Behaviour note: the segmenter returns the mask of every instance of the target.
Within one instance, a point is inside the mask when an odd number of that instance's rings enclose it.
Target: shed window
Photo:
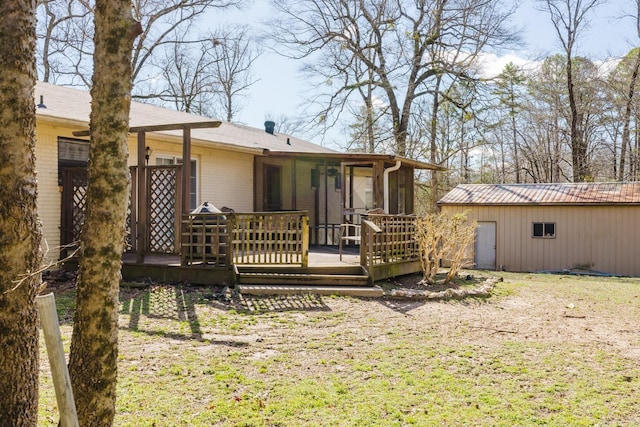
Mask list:
[[[555,223],[533,223],[533,238],[555,238]]]

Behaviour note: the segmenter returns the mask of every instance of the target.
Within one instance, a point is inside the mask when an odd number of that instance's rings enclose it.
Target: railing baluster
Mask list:
[[[304,212],[272,212],[268,213],[211,213],[185,214],[182,218],[182,236],[181,261],[182,265],[209,264],[216,267],[221,266],[228,268],[233,264],[297,264],[306,265],[308,261],[309,234],[308,229],[308,214]]]

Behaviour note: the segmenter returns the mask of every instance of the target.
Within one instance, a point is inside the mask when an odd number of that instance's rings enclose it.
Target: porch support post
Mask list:
[[[297,190],[296,183],[297,167],[297,163],[295,157],[292,161],[291,172],[291,209],[296,211],[297,207]]]
[[[182,185],[183,192],[182,196],[182,212],[179,212],[179,217],[182,218],[182,213],[190,211],[190,188],[191,166],[191,129],[187,127],[188,128],[183,129],[183,146]]]
[[[146,192],[146,142],[146,136],[145,132],[138,132],[137,163],[137,190],[138,194],[137,201],[138,220],[137,235],[137,263],[144,263],[144,255],[146,248],[147,224],[147,204],[148,200]]]
[[[405,203],[406,209],[405,207],[406,214],[411,214],[415,213],[415,169],[407,167],[405,173],[405,183],[406,193],[405,195],[406,199]]]
[[[373,208],[385,208],[384,196],[385,198],[384,189],[384,184],[383,180],[384,172],[384,161],[375,161],[373,167],[373,188],[374,204]]]

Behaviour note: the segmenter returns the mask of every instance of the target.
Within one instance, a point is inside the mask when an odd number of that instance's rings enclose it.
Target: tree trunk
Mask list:
[[[117,370],[118,298],[122,255],[124,244],[126,213],[130,183],[129,170],[127,165],[129,116],[132,82],[131,54],[133,41],[142,28],[132,18],[130,0],[97,0],[95,7],[95,44],[93,86],[91,90],[92,108],[90,121],[91,141],[88,173],[89,179],[85,220],[81,238],[81,248],[77,295],[77,304],[71,345],[70,370],[80,426],[108,426],[114,424]]]
[[[439,163],[438,158],[437,135],[438,114],[440,105],[439,90],[442,78],[442,75],[437,75],[435,85],[432,105],[430,125],[430,162],[435,165]],[[440,195],[439,171],[435,170],[431,170],[431,197],[429,209],[430,212],[437,212],[437,205]]]
[[[622,136],[620,156],[620,164],[618,172],[618,181],[625,181],[625,164],[627,153],[627,148],[631,148],[630,135],[630,124],[633,106],[633,100],[635,91],[635,87],[640,68],[640,50],[638,48],[631,77],[629,83],[626,101],[624,117],[624,124]]]
[[[511,110],[512,132],[513,143],[514,163],[516,182],[517,184],[521,183],[521,174],[519,157],[519,153],[517,137],[517,131],[516,112],[514,106],[516,101],[514,92],[512,89],[511,96],[511,104],[512,106]]]
[[[35,426],[37,422],[38,392],[38,319],[35,300],[41,279],[39,274],[27,275],[38,270],[41,262],[41,233],[36,204],[37,193],[35,167],[35,114],[34,91],[36,74],[35,65],[35,2],[11,0],[3,2],[2,17],[0,21],[0,297],[0,426]]]
[[[573,182],[583,182],[587,178],[586,159],[586,149],[584,146],[583,136],[579,130],[579,114],[576,101],[575,88],[573,80],[573,70],[572,57],[569,50],[567,57],[567,80],[568,96],[570,111],[570,135],[572,158]]]

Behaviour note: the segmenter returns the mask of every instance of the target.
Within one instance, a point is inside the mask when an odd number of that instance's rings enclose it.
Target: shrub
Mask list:
[[[443,282],[448,283],[454,279],[459,271],[469,259],[469,250],[475,238],[476,221],[468,224],[466,214],[456,214],[452,216],[440,213],[438,214],[428,214],[417,219],[417,238],[419,246],[424,281],[430,284],[435,284],[438,271],[443,261],[447,262],[450,268]]]

